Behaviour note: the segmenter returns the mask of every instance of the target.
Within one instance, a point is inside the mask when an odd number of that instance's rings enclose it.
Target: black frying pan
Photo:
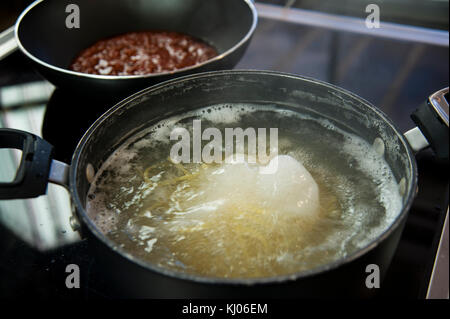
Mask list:
[[[89,91],[89,93],[126,95],[153,84],[179,76],[203,71],[229,69],[234,67],[246,50],[257,24],[257,12],[251,0],[173,0],[169,1],[153,0],[138,1],[134,0],[74,0],[38,0],[31,4],[18,18],[15,28],[15,36],[19,48],[33,63],[40,73],[57,87],[70,89],[78,92]],[[106,76],[85,74],[68,70],[68,67],[76,56],[84,49],[102,39],[128,32],[158,30],[182,32],[203,40],[216,48],[219,53],[217,57],[195,66],[172,72],[139,76]],[[66,10],[70,4],[79,6],[80,28],[68,28],[65,20],[74,11]]]

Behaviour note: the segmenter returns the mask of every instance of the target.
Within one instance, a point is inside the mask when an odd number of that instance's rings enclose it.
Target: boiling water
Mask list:
[[[113,153],[97,173],[89,191],[87,207],[88,213],[102,232],[126,251],[145,261],[161,267],[202,276],[236,278],[264,277],[289,274],[314,268],[346,256],[366,245],[388,227],[401,210],[401,199],[396,181],[384,159],[365,141],[336,127],[327,120],[322,120],[269,106],[232,104],[228,105],[217,105],[168,119],[153,126],[129,140]],[[170,149],[174,142],[169,140],[170,132],[176,127],[183,127],[192,131],[192,119],[201,119],[202,128],[217,127],[223,132],[226,127],[278,128],[278,150],[279,168],[275,175],[262,176],[257,169],[265,163],[217,163],[209,164],[201,163],[175,164],[169,159]]]

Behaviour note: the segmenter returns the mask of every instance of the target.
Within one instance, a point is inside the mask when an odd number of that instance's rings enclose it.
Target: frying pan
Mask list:
[[[15,37],[18,47],[31,61],[34,66],[43,76],[57,87],[98,95],[113,94],[124,97],[156,83],[184,75],[200,72],[233,68],[243,55],[251,39],[257,24],[257,12],[251,0],[172,0],[168,1],[152,0],[118,0],[114,1],[102,0],[91,1],[87,0],[38,0],[33,3],[20,15],[15,26]],[[111,76],[86,74],[72,71],[67,69],[75,57],[84,49],[102,39],[129,32],[161,30],[185,33],[200,39],[214,46],[220,55],[203,63],[175,71],[156,74],[125,76]],[[78,28],[67,28],[66,20],[71,11],[65,9],[70,5],[77,5],[79,9],[80,24]]]
[[[412,116],[418,127],[403,135],[385,114],[365,100],[345,90],[323,82],[294,75],[265,71],[218,71],[188,76],[162,83],[139,92],[114,106],[98,119],[83,136],[74,153],[70,166],[52,159],[52,146],[38,137],[21,131],[6,129],[0,130],[0,147],[22,149],[22,160],[14,182],[0,184],[0,199],[32,197],[44,194],[48,181],[65,185],[70,192],[73,211],[71,224],[87,238],[95,249],[96,259],[103,264],[102,271],[111,287],[130,297],[207,297],[369,297],[374,295],[376,289],[370,289],[365,285],[367,265],[374,264],[379,265],[381,280],[386,273],[400,238],[407,215],[417,190],[417,171],[414,153],[430,145],[441,160],[448,161],[448,88],[435,93]],[[104,161],[127,139],[143,129],[167,117],[211,105],[233,103],[269,104],[330,121],[334,125],[345,128],[371,144],[376,140],[384,146],[384,157],[391,169],[399,186],[402,199],[402,208],[391,224],[377,237],[353,253],[333,262],[313,269],[284,276],[246,279],[209,278],[172,271],[144,262],[117,245],[103,234],[86,212],[87,195],[92,179],[88,176],[92,170],[98,171]]]

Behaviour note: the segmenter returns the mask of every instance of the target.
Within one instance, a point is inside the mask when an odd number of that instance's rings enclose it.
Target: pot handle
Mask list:
[[[48,181],[50,181],[67,186],[68,174],[68,165],[51,159],[52,157],[53,146],[41,138],[33,134],[15,129],[0,129],[0,148],[10,148],[22,150],[22,155],[20,163],[13,182],[4,182],[0,183],[0,200],[7,199],[13,199],[32,198],[37,197],[46,193]]]
[[[445,161],[449,161],[449,89],[448,87],[432,94],[428,99],[427,102],[420,106],[411,116],[412,119],[417,126],[417,127],[407,132],[405,135],[414,151],[418,151],[428,146],[432,148],[435,153],[437,158]]]

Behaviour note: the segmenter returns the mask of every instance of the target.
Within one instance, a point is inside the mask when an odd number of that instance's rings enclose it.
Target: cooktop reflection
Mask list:
[[[70,163],[73,152],[81,138],[90,126],[107,110],[123,99],[122,97],[106,96],[82,95],[60,89],[56,89],[51,96],[47,104],[42,127],[42,137],[54,146],[54,158],[66,163]]]

